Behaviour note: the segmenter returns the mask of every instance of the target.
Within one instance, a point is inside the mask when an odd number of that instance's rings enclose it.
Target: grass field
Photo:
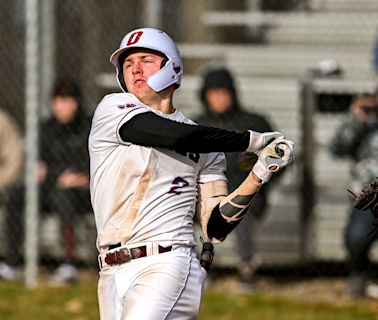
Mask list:
[[[201,320],[232,320],[236,319],[281,320],[378,320],[378,301],[328,301],[317,298],[311,299],[311,290],[307,289],[309,295],[304,299],[298,298],[285,294],[285,290],[277,290],[278,292],[266,292],[250,295],[237,295],[227,291],[222,286],[211,286],[207,289],[199,318]],[[42,284],[36,290],[28,290],[19,284],[10,284],[0,281],[0,319],[5,320],[59,320],[66,319],[77,320],[98,319],[96,288],[96,278],[91,281],[86,281],[79,285],[74,285],[57,288],[52,288]]]

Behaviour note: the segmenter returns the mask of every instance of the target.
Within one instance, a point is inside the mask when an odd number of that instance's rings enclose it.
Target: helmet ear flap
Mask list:
[[[122,70],[119,70],[118,74],[117,72],[117,76],[118,82],[120,86],[124,92],[128,92],[124,79],[123,73]]]
[[[124,79],[122,65],[123,67],[123,63],[126,57],[126,52],[124,52],[119,56],[118,60],[117,75],[117,80],[119,85],[124,92],[128,92]]]

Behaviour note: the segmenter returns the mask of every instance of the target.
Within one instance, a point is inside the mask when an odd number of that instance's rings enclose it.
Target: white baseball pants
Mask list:
[[[100,320],[189,320],[196,319],[199,310],[207,272],[201,267],[193,247],[173,247],[172,251],[132,260],[125,264],[109,267],[100,271],[100,277],[98,285],[98,295],[100,315]]]

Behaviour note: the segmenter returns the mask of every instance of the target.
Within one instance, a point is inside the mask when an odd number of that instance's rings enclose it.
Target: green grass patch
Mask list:
[[[369,308],[360,303],[351,303],[340,306],[327,303],[311,302],[300,302],[278,296],[262,295],[236,295],[209,290],[205,294],[199,318],[201,320],[241,320],[256,319],[265,320],[378,320],[377,304],[375,308]],[[57,320],[66,319],[75,320],[98,319],[97,290],[97,283],[94,281],[86,283],[57,288],[41,286],[34,290],[25,289],[22,285],[0,282],[0,319],[5,320]]]
[[[376,311],[368,309],[357,303],[353,303],[341,306],[337,306],[326,303],[314,302],[315,303],[293,301],[285,298],[260,295],[239,295],[225,294],[210,291],[206,293],[200,316],[200,320],[208,320],[212,319],[223,320],[237,320],[235,319],[252,320],[309,320],[374,320],[378,319],[378,315]]]
[[[75,285],[57,288],[44,287],[40,287],[34,290],[29,290],[20,285],[12,284],[0,283],[0,319],[5,320],[52,320],[69,319],[76,320],[99,319],[98,312],[96,284],[91,285],[87,284]]]

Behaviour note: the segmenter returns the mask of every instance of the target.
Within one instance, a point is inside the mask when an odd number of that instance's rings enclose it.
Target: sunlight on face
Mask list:
[[[52,112],[54,116],[58,121],[62,123],[66,123],[73,119],[75,115],[78,108],[78,104],[77,100],[73,97],[65,96],[57,96],[52,99]]]
[[[231,106],[232,102],[232,96],[229,90],[222,88],[211,88],[206,91],[206,97],[205,97],[208,105],[211,111],[217,113],[223,113],[228,110]]]
[[[125,82],[128,92],[132,93],[136,96],[142,101],[150,98],[157,94],[148,86],[147,82],[148,78],[160,70],[161,64],[165,56],[157,52],[151,50],[141,49],[133,52],[128,55],[123,64],[123,73]]]

